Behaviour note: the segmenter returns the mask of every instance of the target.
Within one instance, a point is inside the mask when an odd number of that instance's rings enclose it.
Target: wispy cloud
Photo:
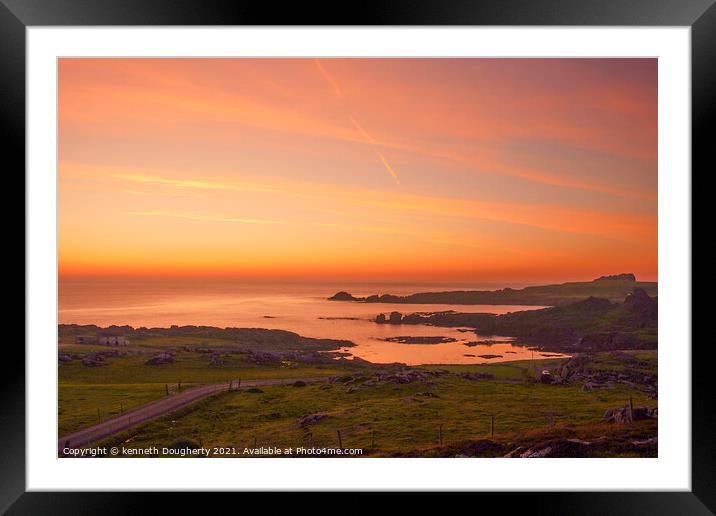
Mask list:
[[[280,224],[284,224],[284,221],[260,219],[236,218],[219,215],[201,215],[186,213],[180,213],[161,211],[142,211],[140,212],[130,212],[136,216],[159,217],[164,217],[184,219],[203,221],[219,222],[245,224],[266,224],[271,225]]]
[[[155,176],[142,176],[143,180],[163,184],[183,183],[187,189],[195,188],[201,191],[220,190],[247,192],[265,192],[313,201],[325,202],[328,197],[343,207],[349,206],[380,208],[388,213],[403,212],[419,213],[426,216],[449,217],[498,222],[566,233],[592,235],[613,238],[629,238],[651,232],[656,224],[649,215],[609,213],[586,209],[575,209],[545,204],[536,205],[405,194],[395,192],[383,193],[361,188],[350,188],[316,183],[284,182],[275,185],[257,184],[243,182],[239,185],[225,180],[194,182]],[[183,213],[155,212],[137,212],[148,215],[231,222],[264,223],[253,219],[234,219],[222,216],[206,216]]]
[[[164,217],[202,221],[247,224],[259,224],[282,225],[288,222],[276,220],[237,218],[222,215],[204,214],[181,213],[164,211],[139,211],[130,213],[135,216],[152,217]],[[329,223],[319,222],[291,222],[291,224],[310,226],[314,227],[344,229],[356,231],[387,234],[396,234],[402,231],[397,228],[381,226],[374,226],[355,224]]]
[[[317,227],[344,229],[371,233],[394,234],[402,233],[398,228],[375,226],[347,224],[335,223],[330,223],[310,222],[306,225]]]
[[[150,183],[163,184],[181,188],[210,189],[214,190],[219,189],[226,189],[228,186],[219,183],[203,181],[166,178],[155,176],[150,176],[135,174],[130,174],[118,173],[113,175],[113,177],[130,181],[145,183]]]
[[[143,197],[186,197],[199,198],[204,196],[194,192],[184,191],[158,191],[154,192],[137,190],[128,189],[123,191],[128,194]]]

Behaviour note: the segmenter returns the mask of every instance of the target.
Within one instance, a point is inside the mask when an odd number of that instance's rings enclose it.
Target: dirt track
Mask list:
[[[231,385],[225,382],[197,387],[160,399],[91,426],[58,438],[58,456],[63,456],[62,451],[64,447],[76,448],[83,447],[137,425],[165,415],[184,406],[217,393],[228,390]],[[299,380],[308,383],[323,381],[327,378],[293,378],[286,379],[247,380],[241,382],[241,387],[248,387],[274,385],[291,384]],[[236,387],[236,381],[232,387]]]

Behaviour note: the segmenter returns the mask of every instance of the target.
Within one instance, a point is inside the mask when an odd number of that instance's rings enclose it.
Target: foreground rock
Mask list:
[[[634,421],[639,421],[651,418],[658,418],[658,409],[645,406],[640,407],[635,407],[631,411],[629,407],[619,407],[606,410],[602,418],[603,421],[609,423],[623,424],[630,423]]]
[[[145,365],[157,366],[160,365],[172,363],[174,362],[174,354],[166,352],[168,353],[160,353],[145,362]]]
[[[323,413],[313,414],[304,416],[298,419],[298,425],[303,427],[307,426],[312,425],[328,417],[328,415]]]
[[[629,425],[618,425],[602,424],[583,427],[560,427],[548,428],[528,436],[512,436],[502,439],[498,437],[462,440],[427,449],[417,449],[393,454],[394,457],[493,457],[516,458],[580,458],[603,457],[656,457],[658,453],[657,420],[642,420]],[[449,440],[449,434],[444,437]]]
[[[89,353],[83,357],[82,362],[84,366],[90,367],[94,367],[101,366],[105,364],[104,357],[99,353]]]

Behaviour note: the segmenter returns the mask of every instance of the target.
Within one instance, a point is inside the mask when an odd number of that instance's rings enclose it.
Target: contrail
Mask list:
[[[397,174],[388,162],[384,156],[377,148],[380,144],[357,122],[353,116],[349,115],[350,120],[354,126],[364,139],[374,147],[378,156],[388,172],[398,185],[400,185],[400,181]]]
[[[371,143],[371,144],[376,145],[377,143],[373,137],[365,131],[361,125],[357,122],[353,116],[349,115],[350,120],[354,126],[364,139]]]
[[[328,84],[333,88],[336,98],[342,98],[342,93],[336,82],[334,81],[324,68],[318,58],[314,58],[314,61],[319,71]]]
[[[400,185],[400,181],[397,174],[388,162],[383,154],[377,148],[380,144],[361,126],[353,116],[349,112],[348,117],[354,127],[367,142],[373,146],[378,156],[386,169],[397,185]],[[335,96],[339,99],[342,99],[342,93],[338,85],[322,65],[319,59],[313,58],[319,71],[328,84],[333,88]]]
[[[396,173],[390,165],[385,158],[382,153],[378,152],[378,154],[385,167],[391,176],[392,176],[395,181],[397,185],[400,185],[400,181]]]

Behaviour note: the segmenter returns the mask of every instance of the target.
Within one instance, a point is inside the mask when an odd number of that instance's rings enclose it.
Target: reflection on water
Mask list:
[[[445,311],[504,313],[537,308],[532,306],[366,304],[325,300],[337,291],[346,289],[346,285],[308,284],[249,283],[227,280],[152,280],[79,280],[61,279],[59,291],[59,323],[164,327],[172,325],[205,325],[223,327],[255,327],[289,330],[308,337],[342,339],[352,341],[356,346],[342,350],[371,362],[382,363],[400,362],[412,365],[423,364],[489,363],[530,358],[547,358],[524,347],[512,345],[507,337],[478,335],[465,329],[415,325],[375,324],[373,320],[377,314],[395,310],[403,313]],[[486,287],[474,286],[361,284],[351,286],[355,295],[383,293],[405,294],[429,290],[444,290]],[[445,337],[456,341],[436,344],[391,342],[384,339],[404,336],[421,337]],[[493,344],[465,345],[489,339]]]

